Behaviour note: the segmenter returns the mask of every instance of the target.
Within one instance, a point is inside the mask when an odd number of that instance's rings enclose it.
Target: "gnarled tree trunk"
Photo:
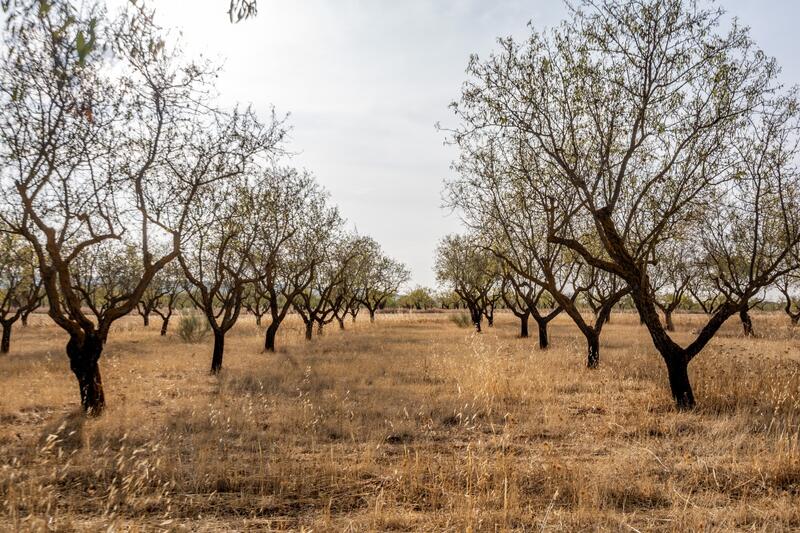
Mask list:
[[[105,407],[104,391],[98,363],[103,347],[104,342],[97,334],[91,333],[80,336],[72,335],[66,346],[66,350],[70,363],[70,367],[78,381],[82,408],[87,414],[95,416],[100,415]]]
[[[520,338],[529,338],[529,330],[528,326],[530,313],[525,313],[519,317],[520,319]]]
[[[743,329],[743,333],[745,337],[753,337],[755,336],[752,320],[749,314],[747,305],[745,305],[740,308],[739,314]]]
[[[168,316],[167,316],[162,319],[162,323],[160,331],[160,336],[166,336],[168,329],[170,317]]]
[[[7,354],[10,350],[10,344],[13,321],[2,321],[2,340],[0,343],[0,353]]]
[[[211,369],[211,374],[218,374],[222,367],[224,348],[224,332],[216,330],[214,330],[214,342],[212,358]]]
[[[591,334],[586,336],[588,348],[587,363],[587,367],[591,369],[595,369],[599,366],[600,354],[599,340],[599,336],[595,334]]]
[[[275,352],[275,341],[278,328],[278,324],[274,321],[272,321],[266,330],[265,337],[265,351]]]

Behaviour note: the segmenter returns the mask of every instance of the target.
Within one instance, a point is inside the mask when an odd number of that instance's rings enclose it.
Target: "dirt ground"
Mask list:
[[[800,331],[793,332],[784,314],[756,314],[756,339],[743,338],[734,319],[689,367],[699,405],[693,413],[674,411],[663,366],[635,316],[617,313],[603,332],[600,369],[585,369],[583,338],[563,315],[551,326],[551,349],[539,351],[533,322],[532,339],[517,339],[517,321],[509,314],[499,314],[496,326],[479,335],[456,324],[451,313],[380,315],[374,325],[363,317],[343,331],[333,326],[309,344],[302,337],[300,324],[291,319],[278,337],[279,353],[262,354],[263,332],[247,317],[228,335],[223,374],[209,376],[211,338],[199,344],[184,344],[175,333],[160,338],[158,321],[145,329],[137,316],[126,319],[112,332],[101,363],[108,408],[102,417],[89,420],[77,412],[78,390],[64,353],[65,335],[45,317],[32,318],[30,327],[15,327],[11,353],[0,358],[0,530],[44,531],[393,530],[458,531],[659,531],[800,531]],[[686,341],[704,317],[679,314],[677,338]]]

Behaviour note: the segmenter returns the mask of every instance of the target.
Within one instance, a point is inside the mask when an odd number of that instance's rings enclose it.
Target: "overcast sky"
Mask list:
[[[227,0],[150,0],[162,25],[181,30],[184,46],[191,55],[203,54],[224,64],[218,87],[225,102],[251,103],[265,114],[273,104],[279,113],[290,113],[291,135],[289,149],[297,153],[293,164],[312,170],[354,228],[377,239],[388,253],[410,266],[414,284],[434,286],[433,255],[437,241],[448,232],[460,231],[460,221],[441,208],[442,181],[450,175],[454,150],[443,145],[444,136],[434,128],[435,123],[454,125],[448,104],[457,97],[470,53],[487,54],[501,35],[526,36],[529,19],[538,28],[556,25],[566,13],[560,1],[546,0],[260,0],[258,17],[232,26],[226,17]],[[800,20],[800,0],[722,0],[721,5],[752,28],[752,34],[765,52],[778,58],[787,84],[800,83],[800,69],[796,53],[797,25]]]

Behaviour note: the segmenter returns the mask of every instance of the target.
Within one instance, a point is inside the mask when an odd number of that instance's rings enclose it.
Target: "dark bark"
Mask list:
[[[0,343],[0,353],[4,354],[8,353],[10,349],[10,345],[12,326],[13,323],[4,321],[2,324],[2,340]]]
[[[371,309],[368,309],[369,312],[370,322],[373,323],[375,322],[375,309],[369,308]]]
[[[530,313],[526,313],[520,316],[519,315],[520,321],[520,338],[529,338],[529,330],[528,326]]]
[[[256,326],[261,327],[262,323],[262,315],[258,314],[255,315],[255,320]]]
[[[27,327],[28,325],[28,321],[29,313],[22,313],[21,317],[21,321],[22,327]]]
[[[688,374],[688,363],[681,353],[675,353],[666,355],[665,360],[667,367],[671,391],[677,407],[680,410],[687,410],[695,407],[695,401]]]
[[[162,319],[162,323],[160,331],[160,336],[166,336],[168,329],[170,317],[166,315],[166,317]]]
[[[548,325],[548,321],[537,321],[537,325],[539,341],[539,348],[543,350],[548,348],[549,344]]]
[[[224,351],[224,333],[215,329],[214,334],[214,342],[211,369],[211,374],[218,374],[222,367]]]
[[[743,329],[743,333],[745,337],[754,337],[755,335],[752,320],[749,314],[747,305],[745,305],[740,308],[739,312],[739,316],[742,324]]]
[[[470,313],[473,325],[475,326],[477,332],[480,333],[482,330],[481,325],[483,314],[482,310],[474,306],[470,306]]]
[[[317,335],[319,336],[323,336],[324,332],[324,327],[325,323],[321,320],[317,320]]]
[[[94,416],[101,414],[105,407],[104,391],[98,363],[104,344],[101,338],[96,334],[84,334],[80,336],[71,336],[65,348],[70,361],[70,367],[77,379],[79,385],[82,410],[88,414]]]
[[[150,319],[149,321],[150,316],[149,312],[144,312],[146,313],[142,313],[143,323],[143,324],[145,327],[149,327],[150,323]]]
[[[305,339],[309,341],[312,339],[313,333],[313,321],[309,321],[305,323]]]
[[[278,324],[273,321],[267,328],[265,336],[265,350],[273,352],[275,351],[275,341],[278,328]]]
[[[588,346],[587,367],[591,369],[596,369],[599,365],[600,354],[599,339],[599,335],[587,335],[586,338]]]
[[[336,319],[339,325],[339,329],[341,330],[345,330],[344,318],[342,317],[337,316]]]

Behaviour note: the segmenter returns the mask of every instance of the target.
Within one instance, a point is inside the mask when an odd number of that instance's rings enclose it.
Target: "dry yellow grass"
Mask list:
[[[302,340],[299,324],[291,321],[278,339],[282,349],[276,354],[262,354],[260,333],[250,321],[238,325],[226,343],[225,369],[219,378],[208,375],[210,345],[184,345],[176,337],[160,338],[156,325],[146,331],[133,316],[113,332],[101,363],[109,406],[103,418],[87,420],[76,413],[78,391],[63,353],[64,335],[44,321],[16,331],[11,355],[0,359],[0,530],[125,531],[296,530],[426,530],[430,531],[579,530],[639,531],[736,530],[776,531],[800,529],[800,335],[793,336],[783,315],[756,315],[755,324],[763,338],[743,339],[733,319],[690,368],[700,407],[690,414],[673,411],[663,367],[634,316],[617,314],[604,332],[601,369],[584,369],[584,343],[564,316],[552,326],[552,349],[540,353],[534,339],[517,339],[516,320],[504,314],[482,336],[458,327],[443,314],[381,316],[375,326],[362,319],[343,333],[332,328],[309,345]],[[699,324],[699,318],[679,315],[676,322],[684,334]]]

